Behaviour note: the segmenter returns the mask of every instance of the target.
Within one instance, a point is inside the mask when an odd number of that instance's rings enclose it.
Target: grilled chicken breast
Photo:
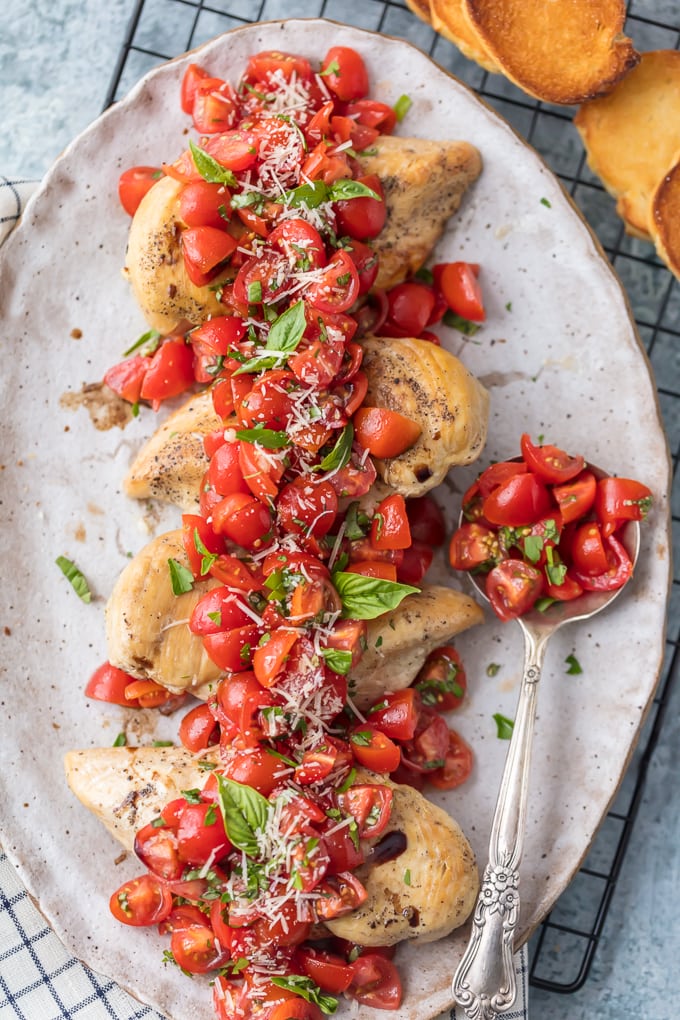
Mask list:
[[[489,396],[486,390],[453,354],[428,341],[409,338],[368,338],[363,342],[364,354],[363,367],[369,379],[369,386],[364,405],[387,408],[398,412],[418,423],[423,431],[416,443],[402,454],[389,460],[374,460],[379,476],[394,490],[405,496],[420,496],[442,481],[451,466],[471,463],[479,456],[486,440]]]
[[[483,611],[470,597],[448,587],[427,585],[419,593],[408,596],[396,609],[368,623],[367,648],[361,660],[349,675],[351,695],[358,708],[364,709],[379,700],[383,693],[396,690],[409,686],[424,663],[429,653],[467,628],[483,621]]]
[[[457,822],[411,787],[394,784],[381,776],[361,770],[356,777],[361,783],[383,783],[393,789],[392,814],[385,833],[400,832],[405,836],[405,850],[393,860],[380,864],[366,863],[356,873],[369,892],[366,903],[353,913],[326,923],[329,929],[337,935],[367,946],[393,944],[404,939],[431,941],[449,933],[466,919],[474,904],[478,886],[477,871],[473,853]],[[73,793],[128,851],[133,851],[135,832],[158,816],[165,803],[180,796],[183,790],[203,787],[207,773],[200,768],[200,760],[218,761],[218,752],[212,750],[199,757],[182,748],[122,747],[70,751],[65,757],[66,778]],[[410,871],[410,885],[404,884],[404,873]]]
[[[220,583],[212,579],[196,583],[191,591],[177,596],[173,593],[168,560],[174,559],[188,568],[181,531],[177,530],[158,536],[145,546],[126,566],[115,585],[106,607],[106,631],[109,662],[135,677],[151,679],[174,691],[178,692],[213,683],[221,676],[220,671],[204,651],[202,640],[189,630],[188,622],[194,607],[202,595]]]
[[[473,852],[458,823],[442,809],[428,801],[421,793],[410,786],[395,784],[384,777],[361,770],[356,777],[360,783],[382,783],[393,789],[392,813],[385,831],[370,843],[374,845],[387,838],[390,833],[401,833],[405,838],[405,850],[397,856],[383,863],[371,864],[370,859],[355,872],[369,893],[365,903],[350,914],[325,922],[334,935],[364,946],[392,945],[403,940],[430,942],[446,936],[465,921],[474,907],[479,887],[478,873]],[[409,884],[403,876],[409,872]]]
[[[366,174],[376,174],[381,178],[387,210],[387,222],[379,236],[371,243],[379,255],[379,269],[375,287],[386,289],[404,280],[424,264],[443,232],[447,221],[458,209],[465,192],[481,173],[482,163],[478,150],[465,141],[437,141],[381,135],[367,152],[360,153],[358,158]]]
[[[387,224],[372,244],[381,259],[376,286],[383,288],[399,283],[424,263],[443,231],[447,220],[458,208],[465,191],[481,172],[481,159],[477,150],[466,142],[441,142],[385,136],[381,136],[369,151],[358,156],[364,172],[377,174],[382,179],[387,210]],[[180,320],[186,319],[195,324],[224,310],[218,299],[215,284],[235,274],[229,269],[217,280],[202,288],[193,284],[186,273],[180,242],[182,223],[179,210],[180,183],[165,176],[154,185],[143,199],[132,221],[129,235],[125,269],[136,299],[148,323],[162,333],[169,333]]]

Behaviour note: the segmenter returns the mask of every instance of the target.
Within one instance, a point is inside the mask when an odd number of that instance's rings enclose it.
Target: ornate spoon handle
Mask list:
[[[523,848],[529,774],[539,680],[549,633],[537,632],[520,619],[525,638],[525,664],[515,722],[503,774],[490,837],[489,856],[473,918],[470,941],[454,976],[452,986],[453,996],[470,1020],[492,1020],[512,1007],[516,997],[516,982],[513,961],[513,942],[519,916],[519,867]]]

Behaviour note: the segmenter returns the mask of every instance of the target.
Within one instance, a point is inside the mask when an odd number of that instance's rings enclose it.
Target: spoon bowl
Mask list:
[[[547,644],[552,634],[568,623],[589,619],[610,605],[626,587],[627,583],[612,591],[585,592],[572,601],[556,602],[543,611],[534,609],[517,618],[524,635],[524,668],[516,715],[493,820],[489,846],[489,855],[473,916],[470,939],[453,979],[452,990],[454,998],[470,1020],[491,1020],[511,1009],[516,997],[516,982],[513,961],[514,938],[520,911],[519,868],[523,848],[529,775],[538,690]],[[640,547],[640,526],[638,521],[629,521],[619,536],[635,568]],[[480,595],[488,602],[484,585],[477,576],[469,575]],[[608,477],[602,469],[587,465],[597,478]]]

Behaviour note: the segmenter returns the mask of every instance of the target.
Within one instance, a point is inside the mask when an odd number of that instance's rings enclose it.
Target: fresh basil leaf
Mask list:
[[[319,180],[301,185],[296,188],[285,193],[283,197],[284,203],[289,207],[296,207],[302,204],[306,205],[310,209],[317,207],[329,199],[329,187],[322,181]]]
[[[84,575],[74,562],[63,556],[56,557],[55,562],[69,582],[80,599],[85,603],[91,603],[91,592],[87,581]]]
[[[566,657],[565,662],[569,667],[566,671],[568,675],[577,675],[582,674],[583,670],[580,664],[574,655],[572,653]]]
[[[412,106],[412,100],[407,94],[402,94],[393,106],[394,112],[398,121],[401,122]]]
[[[339,1000],[323,993],[318,985],[310,978],[298,975],[277,976],[271,978],[272,984],[290,991],[319,1007],[322,1011],[328,1015],[335,1013],[339,1004]]]
[[[315,469],[327,472],[341,469],[348,463],[351,457],[353,438],[354,440],[354,427],[350,421],[341,432],[332,450],[326,455]]]
[[[567,573],[567,568],[565,564],[549,564],[546,567],[546,574],[551,585],[556,586],[561,586],[565,581]]]
[[[493,717],[497,727],[497,735],[498,739],[510,740],[511,739],[514,727],[514,721],[506,717],[499,713],[495,713]]]
[[[290,445],[291,442],[286,432],[254,427],[250,429],[236,430],[236,439],[243,440],[252,443],[257,443],[267,449],[280,449]]]
[[[353,501],[349,506],[345,515],[345,536],[350,540],[360,540],[366,536],[369,524],[369,518],[361,509],[361,505],[359,501]]]
[[[350,743],[362,747],[366,747],[370,746],[372,739],[372,734],[370,730],[360,730],[353,732],[350,736]]]
[[[328,648],[322,650],[322,655],[327,666],[336,673],[342,675],[346,675],[350,670],[352,663],[352,652],[345,650]]]
[[[276,318],[271,327],[268,335],[267,342],[261,353],[246,362],[232,374],[236,375],[254,372],[266,368],[270,368],[285,361],[288,355],[295,351],[302,338],[307,324],[304,303],[301,299]]]
[[[124,351],[123,357],[127,357],[138,349],[143,356],[149,356],[153,354],[161,344],[161,335],[158,331],[151,329],[140,336],[137,341]]]
[[[327,76],[333,74],[339,74],[340,68],[339,64],[337,60],[332,60],[325,69],[319,72],[319,76],[322,77]]]
[[[546,596],[538,598],[534,605],[534,609],[540,612],[544,612],[558,601],[557,599]]]
[[[342,616],[357,619],[374,619],[388,611],[396,608],[406,596],[419,592],[419,589],[412,586],[377,578],[372,578],[349,572],[337,572],[332,575],[333,583],[341,599],[343,607]]]
[[[331,184],[328,190],[330,200],[335,201],[346,200],[361,197],[369,197],[382,202],[382,197],[373,190],[361,182],[350,179],[342,179]]]
[[[218,558],[218,554],[209,552],[209,551],[201,539],[198,529],[195,526],[193,533],[193,540],[195,549],[201,556],[201,574],[204,575],[208,573],[212,565]]]
[[[537,563],[540,559],[544,544],[543,538],[539,535],[527,535],[523,541],[523,546],[524,552],[528,560],[533,564]]]
[[[218,801],[228,837],[234,846],[253,857],[258,856],[259,848],[256,833],[264,831],[269,817],[270,803],[257,791],[217,773]]]
[[[200,790],[197,788],[193,788],[180,791],[181,795],[187,803],[194,805],[200,804],[201,802]]]
[[[176,596],[189,592],[193,589],[194,578],[190,570],[174,558],[168,558],[168,565],[170,573],[173,594]]]
[[[336,788],[338,792],[346,792],[355,783],[356,779],[356,769],[352,767],[344,781],[340,784]]]
[[[237,180],[234,174],[225,168],[207,152],[199,147],[191,140],[189,145],[193,160],[197,170],[203,179],[211,183],[215,183],[227,185],[233,187],[237,185]]]
[[[232,209],[247,208],[252,208],[257,215],[263,211],[263,207],[266,197],[257,191],[251,191],[234,194],[231,198],[230,203]]]
[[[434,281],[434,277],[431,270],[423,266],[414,273],[414,278],[423,282],[427,284],[432,285]]]
[[[458,315],[449,309],[445,313],[442,320],[444,324],[457,330],[467,336],[474,336],[481,328],[480,324],[468,320]]]
[[[121,731],[116,738],[112,746],[117,747],[127,746],[127,738],[125,733]]]

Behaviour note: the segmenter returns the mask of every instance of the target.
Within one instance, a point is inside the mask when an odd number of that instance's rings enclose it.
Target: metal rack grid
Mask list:
[[[680,358],[673,352],[680,351],[680,286],[644,242],[626,236],[613,202],[587,166],[580,139],[572,123],[573,109],[553,106],[530,98],[502,77],[489,74],[462,56],[458,50],[407,10],[402,0],[211,0],[137,0],[106,98],[106,107],[125,94],[142,75],[157,64],[194,47],[227,30],[257,21],[288,17],[326,17],[409,40],[476,91],[540,153],[559,178],[592,227],[626,289],[642,339],[657,379],[659,400],[672,456],[674,483],[672,509],[674,551],[680,547]],[[680,669],[680,576],[673,574],[665,658],[659,689],[628,773],[581,870],[531,940],[530,984],[549,991],[571,994],[586,982],[602,932],[643,794],[647,771],[660,732],[671,691]],[[680,21],[675,0],[629,0],[626,30],[640,50],[680,47]]]

